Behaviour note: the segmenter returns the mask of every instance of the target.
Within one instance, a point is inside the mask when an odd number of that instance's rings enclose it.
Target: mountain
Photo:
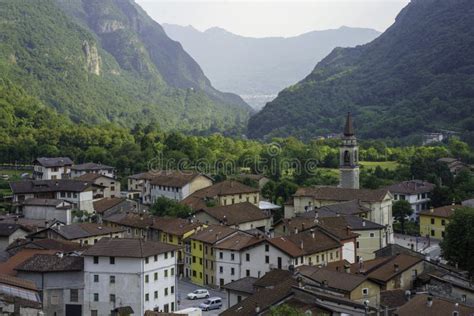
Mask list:
[[[342,27],[335,30],[315,31],[303,34],[299,36],[286,38],[281,37],[259,38],[253,38],[236,35],[221,28],[215,27],[202,32],[190,26],[185,27],[176,25],[163,24],[166,33],[172,38],[180,42],[183,46],[202,67],[212,82],[219,90],[236,92],[243,97],[248,103],[257,108],[261,108],[266,102],[274,98],[279,91],[288,86],[295,83],[308,74],[315,64],[337,47],[341,46],[346,47],[367,43],[377,37],[380,33],[374,30],[357,28]]]
[[[250,119],[248,129],[249,136],[256,138],[287,135],[308,138],[331,132],[340,132],[346,111],[353,112],[359,135],[366,138],[401,138],[408,140],[425,131],[437,131],[443,129],[465,132],[474,131],[474,6],[471,0],[412,0],[398,15],[395,22],[386,32],[370,43],[355,48],[335,49],[315,67],[311,74],[300,82],[280,92],[275,100],[267,104],[263,110]]]
[[[170,39],[159,24],[151,19],[133,0],[0,0],[0,75],[0,79],[5,79],[24,89],[26,93],[37,97],[44,103],[77,122],[97,123],[116,122],[125,126],[132,126],[138,123],[155,123],[165,130],[211,131],[237,130],[243,127],[252,109],[237,95],[220,92],[213,87],[197,63],[185,52],[180,44]]]

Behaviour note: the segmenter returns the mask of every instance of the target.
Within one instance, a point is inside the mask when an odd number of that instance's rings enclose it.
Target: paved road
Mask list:
[[[201,286],[197,286],[186,280],[178,280],[178,290],[177,292],[180,303],[178,306],[178,310],[193,307],[198,307],[200,303],[204,302],[204,299],[190,300],[186,298],[187,294],[197,289],[202,288],[208,288],[211,297],[222,297],[223,307],[218,310],[214,310],[207,312],[203,312],[203,315],[208,316],[213,315],[218,315],[223,311],[227,309],[227,295],[225,291],[221,291]]]

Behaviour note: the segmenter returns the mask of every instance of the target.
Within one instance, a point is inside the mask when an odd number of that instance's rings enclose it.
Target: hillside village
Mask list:
[[[305,315],[471,315],[474,311],[474,286],[467,272],[449,264],[440,257],[438,242],[443,239],[451,217],[463,205],[447,205],[433,209],[429,203],[435,185],[420,179],[405,181],[380,189],[359,188],[359,152],[352,116],[348,114],[340,146],[340,183],[336,186],[301,187],[281,206],[262,199],[261,189],[268,180],[264,175],[246,174],[219,182],[208,175],[194,171],[149,171],[129,176],[126,188],[122,188],[114,167],[96,163],[75,164],[69,157],[36,158],[31,176],[11,183],[11,213],[0,216],[0,310],[7,315],[163,315],[196,315],[198,305],[211,296],[209,306],[201,307],[204,311],[216,303],[218,315],[273,315],[275,308],[281,308],[279,316],[299,312]],[[419,222],[420,240],[395,234],[392,207],[399,200],[407,201],[412,209],[411,219]],[[156,215],[155,204],[165,201],[172,207],[191,211],[179,217]],[[242,178],[252,178],[257,185],[249,187]],[[284,215],[278,219],[277,211]]]

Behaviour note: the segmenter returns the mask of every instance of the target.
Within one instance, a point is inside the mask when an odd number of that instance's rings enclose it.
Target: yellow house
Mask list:
[[[455,209],[463,206],[460,205],[450,205],[422,211],[419,214],[420,231],[420,235],[437,239],[443,239],[445,234],[445,229],[449,222],[450,217],[454,214]]]
[[[186,238],[186,259],[185,276],[190,278],[193,283],[199,285],[215,285],[215,275],[214,271],[215,267],[215,254],[213,246],[217,242],[226,238],[239,231],[226,226],[218,225],[211,225],[203,229],[197,228],[195,233]]]
[[[160,241],[164,243],[181,246],[184,246],[184,240],[196,232],[198,228],[204,227],[206,226],[200,223],[191,222],[187,220],[178,218],[170,218],[156,217],[153,224],[150,228],[157,232]],[[185,275],[185,253],[183,247],[177,251],[178,276]],[[152,235],[156,236],[156,233]]]
[[[248,202],[258,206],[260,201],[259,190],[258,188],[254,188],[243,184],[237,181],[227,180],[215,184],[197,191],[190,195],[182,201],[182,203],[188,205],[194,210],[198,210],[206,207],[215,206],[225,206],[244,202]]]

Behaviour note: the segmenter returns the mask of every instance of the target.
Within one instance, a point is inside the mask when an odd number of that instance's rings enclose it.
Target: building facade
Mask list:
[[[340,149],[340,182],[339,186],[343,188],[359,189],[359,164],[358,150],[357,139],[356,139],[353,126],[351,113],[348,113],[342,139],[342,143]]]

